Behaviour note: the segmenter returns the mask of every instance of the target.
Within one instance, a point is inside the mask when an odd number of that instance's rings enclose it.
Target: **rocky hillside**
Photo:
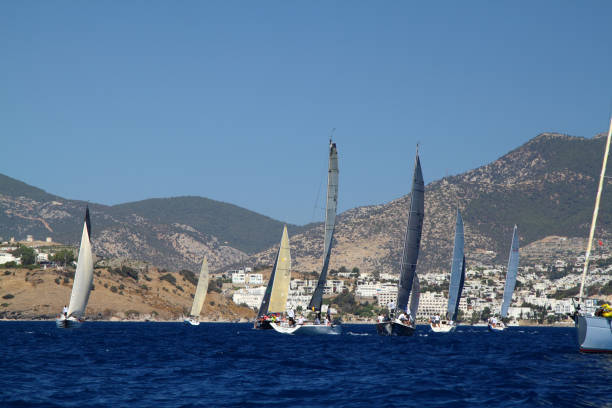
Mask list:
[[[221,268],[245,258],[246,254],[263,250],[275,243],[284,223],[236,206],[200,197],[177,197],[165,199],[154,199],[112,206],[107,206],[90,203],[94,250],[98,256],[106,258],[125,258],[141,260],[170,269],[190,268],[197,269],[203,257],[207,255],[212,269]],[[32,235],[39,240],[49,236],[55,241],[75,245],[81,237],[82,223],[86,203],[62,198],[0,174],[0,237],[6,240],[13,236],[18,240],[25,240],[26,235]]]
[[[571,237],[587,237],[605,141],[601,136],[589,139],[545,132],[492,163],[459,175],[433,182],[426,186],[425,218],[420,263],[422,270],[449,270],[452,250],[456,207],[462,211],[465,226],[467,260],[506,262],[514,223],[519,226],[520,240],[522,246],[551,235]],[[339,215],[331,264],[331,268],[345,266],[392,272],[397,270],[409,203],[409,195],[385,204],[354,209]],[[290,237],[295,268],[306,271],[320,269],[323,240],[322,224]],[[606,200],[604,193],[597,233],[598,237],[609,237],[612,218],[612,198]],[[270,264],[276,249],[271,249],[258,254],[252,258],[254,263]],[[422,163],[424,174],[428,163]]]
[[[122,274],[118,269],[96,268],[94,274],[94,289],[91,293],[87,308],[87,319],[99,319],[112,320],[133,319],[176,320],[189,313],[195,291],[195,276],[172,272],[159,272],[155,269],[150,269],[146,272],[131,272]],[[60,313],[64,304],[68,303],[73,283],[74,270],[62,270],[49,268],[44,270],[12,269],[0,269],[0,318],[23,319],[52,319]],[[252,320],[255,315],[252,309],[236,305],[221,293],[213,289],[219,286],[210,285],[201,316],[204,321],[217,321]]]
[[[465,222],[467,260],[506,262],[513,225],[518,224],[522,246],[549,236],[587,237],[605,139],[600,136],[590,139],[545,132],[491,163],[465,173],[435,181],[426,186],[425,218],[420,265],[423,270],[449,268],[452,247],[456,207],[461,208]],[[150,200],[113,206],[91,204],[94,248],[99,256],[138,259],[173,270],[184,268],[195,270],[204,255],[208,256],[211,269],[216,270],[246,263],[271,265],[282,228],[282,223],[235,206],[198,197],[180,197]],[[356,208],[339,215],[331,264],[332,269],[342,266],[391,272],[397,270],[407,216],[409,195],[385,204]],[[27,233],[39,238],[51,235],[56,241],[77,244],[85,203],[63,199],[5,176],[0,176],[0,236],[24,238]],[[305,271],[320,270],[324,227],[319,223],[301,227],[288,225],[294,269]],[[612,223],[612,200],[605,193],[602,201],[598,237],[608,238]],[[411,178],[411,168],[406,168],[407,179]],[[426,175],[428,163],[422,163]]]

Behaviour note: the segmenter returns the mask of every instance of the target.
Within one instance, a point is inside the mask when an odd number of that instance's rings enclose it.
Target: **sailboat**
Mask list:
[[[398,287],[398,293],[397,300],[394,305],[390,307],[391,317],[377,323],[377,331],[379,335],[402,336],[409,336],[413,334],[416,328],[416,315],[418,307],[419,290],[418,279],[416,272],[424,215],[424,182],[417,148],[413,178],[410,207],[405,235]],[[411,308],[408,308],[408,301],[412,291],[412,295]],[[404,314],[410,310],[410,317]]]
[[[459,304],[465,279],[464,233],[463,222],[459,209],[457,209],[455,235],[449,290],[448,309],[447,307],[446,319],[430,322],[431,331],[438,333],[447,333],[455,330],[456,326],[456,321],[459,308]]]
[[[518,229],[515,224],[514,228],[508,263],[506,279],[500,313],[501,319],[507,318],[508,309],[512,300],[513,293],[516,283],[519,261],[519,244]],[[506,329],[506,325],[501,320],[499,321],[495,318],[489,319],[488,326],[489,330],[493,332],[500,332]]]
[[[334,233],[337,208],[338,190],[338,177],[339,173],[337,148],[335,143],[330,140],[329,150],[328,177],[326,208],[326,214],[324,234],[324,242],[323,267],[316,286],[309,304],[308,309],[316,313],[317,317],[314,322],[305,322],[302,324],[289,324],[271,323],[272,328],[278,332],[286,334],[341,334],[341,325],[331,323],[330,311],[328,306],[326,322],[321,322],[321,317],[322,299],[329,265]]]
[[[267,315],[270,313],[285,313],[290,281],[291,264],[290,247],[286,224],[283,231],[279,248],[266,290],[259,309],[254,325],[254,329],[273,329],[270,324],[273,320]]]
[[[186,324],[195,326],[200,325],[199,318],[207,292],[209,280],[209,273],[207,261],[207,257],[204,257],[195,293],[191,311],[189,317],[184,320]]]
[[[59,328],[76,328],[81,325],[90,294],[93,281],[93,257],[91,245],[91,224],[88,206],[86,209],[84,223],[77,264],[69,305],[67,309],[56,319],[56,326]]]
[[[612,117],[610,123],[598,188],[586,252],[582,277],[578,300],[573,317],[575,324],[580,351],[590,353],[612,353],[612,313],[601,308],[597,308],[594,313],[583,308],[588,300],[591,304],[596,306],[598,301],[595,299],[584,299],[584,289],[589,261],[599,208],[600,200],[604,182],[612,134]]]

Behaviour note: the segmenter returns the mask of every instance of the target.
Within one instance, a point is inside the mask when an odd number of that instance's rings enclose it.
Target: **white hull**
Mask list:
[[[184,321],[186,324],[194,326],[198,326],[200,323],[199,321],[189,318],[185,319],[184,320]]]
[[[612,353],[612,318],[589,316],[577,316],[575,320],[577,332],[578,341],[581,352],[596,353]]]
[[[287,326],[276,323],[270,323],[271,327],[276,331],[280,333],[286,334],[305,335],[337,335],[341,334],[342,330],[341,325],[307,324],[301,325]]]
[[[56,319],[56,327],[59,328],[78,328],[81,326],[82,322],[74,317],[64,318],[66,317],[62,316]]]
[[[456,328],[456,324],[441,323],[437,325],[430,324],[430,326],[431,330],[435,333],[446,333],[453,332]]]
[[[489,331],[496,332],[500,332],[504,331],[506,327],[502,325],[499,325],[493,326],[490,324],[488,324],[488,327]]]

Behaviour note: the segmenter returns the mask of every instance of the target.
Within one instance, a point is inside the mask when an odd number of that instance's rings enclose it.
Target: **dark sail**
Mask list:
[[[267,314],[269,306],[275,275],[277,267],[278,260],[280,253],[280,246],[275,259],[275,261],[266,290],[262,299],[262,301],[258,311],[257,318],[258,318]]]
[[[418,274],[415,273],[413,281],[412,289],[410,297],[410,302],[409,309],[411,318],[415,323],[418,310],[419,303],[420,297],[420,285],[419,281]]]
[[[324,261],[322,270],[316,287],[308,307],[309,309],[317,312],[321,310],[323,293],[326,280],[330,257],[331,253],[337,208],[338,190],[338,176],[339,172],[338,165],[338,158],[336,144],[330,141],[328,172],[328,182],[326,208],[325,233],[324,244]]]
[[[503,296],[503,300],[501,310],[501,317],[504,318],[507,316],[508,309],[512,300],[512,295],[516,284],[519,262],[519,239],[517,225],[514,226],[512,241],[507,270],[506,281]]]
[[[398,287],[397,309],[405,312],[406,309],[416,269],[420,245],[424,214],[424,182],[421,169],[420,160],[417,152],[414,171],[409,214],[407,227],[405,235],[403,252],[401,262],[400,277]]]
[[[89,210],[88,206],[86,206],[85,223],[87,227],[88,236],[91,242],[91,224]]]
[[[454,241],[454,245],[449,288],[449,295],[447,312],[447,316],[450,320],[455,321],[461,295],[465,271],[464,270],[465,261],[464,252],[464,230],[462,218],[459,209],[457,209],[455,234]]]
[[[465,278],[465,271],[466,267],[465,260],[465,256],[463,257],[462,266],[462,271],[459,289],[459,295],[457,299],[455,307],[454,312],[451,318],[454,321],[456,321],[458,314],[461,295],[464,286]]]

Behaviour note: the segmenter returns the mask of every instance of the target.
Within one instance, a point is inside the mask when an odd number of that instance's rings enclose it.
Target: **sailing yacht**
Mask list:
[[[518,229],[515,224],[514,228],[508,263],[507,272],[500,314],[501,318],[498,322],[496,318],[490,319],[488,323],[488,329],[493,332],[501,332],[507,328],[501,319],[507,318],[508,309],[512,300],[512,296],[516,283],[519,261],[519,244]]]
[[[88,205],[86,209],[84,223],[77,264],[69,305],[66,312],[63,312],[56,320],[56,326],[59,328],[75,328],[80,327],[88,301],[93,281],[93,257],[91,245],[91,225]]]
[[[595,308],[595,312],[586,308],[587,302],[596,307],[599,301],[596,299],[584,299],[584,288],[592,246],[599,208],[600,200],[604,182],[612,134],[612,119],[611,117],[598,188],[586,252],[582,277],[578,300],[573,317],[575,324],[580,351],[588,353],[612,353],[612,313],[599,308]]]
[[[189,317],[184,320],[186,324],[195,326],[200,325],[199,318],[207,292],[209,280],[209,273],[207,261],[207,257],[204,257],[195,293],[191,311]]]
[[[457,209],[456,220],[453,255],[451,269],[451,275],[450,280],[448,306],[446,315],[446,319],[430,322],[430,327],[433,332],[440,333],[447,333],[456,330],[456,322],[462,290],[464,285],[465,277],[464,235],[463,221],[459,209]]]
[[[263,298],[254,324],[254,328],[267,330],[273,328],[270,324],[272,321],[267,314],[272,313],[285,313],[290,281],[291,261],[289,240],[286,226],[285,224],[282,235],[280,245],[265,293]]]
[[[337,210],[338,188],[338,177],[339,173],[337,148],[335,143],[330,140],[329,151],[328,174],[328,179],[324,236],[324,242],[323,267],[316,286],[309,304],[308,309],[316,313],[317,317],[314,322],[294,323],[293,324],[271,323],[272,328],[278,332],[286,334],[309,334],[313,335],[324,334],[341,334],[341,326],[338,324],[332,324],[328,306],[327,316],[323,322],[321,318],[322,300],[330,259]]]
[[[398,294],[396,302],[390,308],[391,317],[377,323],[377,331],[379,335],[400,336],[409,336],[413,334],[416,328],[416,317],[420,293],[418,278],[416,270],[421,238],[424,215],[424,182],[417,148],[413,178],[410,207],[405,235],[398,287]],[[404,315],[409,311],[409,316]],[[408,306],[410,297],[410,309]]]

